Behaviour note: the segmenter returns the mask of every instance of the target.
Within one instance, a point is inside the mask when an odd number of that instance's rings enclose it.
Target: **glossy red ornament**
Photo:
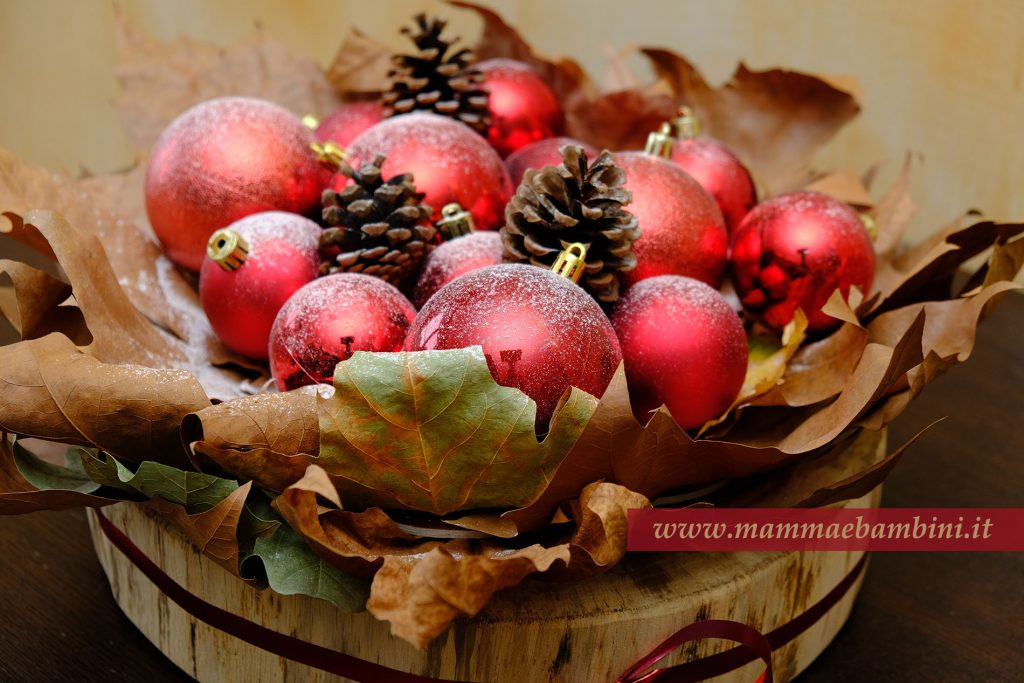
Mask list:
[[[573,145],[582,147],[588,158],[595,158],[600,151],[585,143],[568,137],[556,137],[537,141],[519,149],[507,157],[505,161],[512,183],[513,187],[517,187],[521,182],[526,170],[532,168],[538,169],[548,166],[557,166],[563,162],[563,157],[559,150],[565,145]]]
[[[724,217],[727,228],[731,233],[756,203],[756,192],[750,174],[740,161],[725,145],[709,137],[681,138],[674,143],[671,160],[678,164],[712,195]]]
[[[376,101],[345,103],[320,122],[315,131],[315,138],[321,142],[332,141],[344,148],[348,146],[357,136],[383,119],[383,109],[380,103]]]
[[[519,61],[508,59],[490,59],[473,66],[484,74],[483,89],[489,92],[489,107],[492,123],[488,133],[488,139],[494,148],[504,157],[527,145],[542,139],[561,135],[565,126],[565,116],[557,97],[548,85],[530,65]]]
[[[200,269],[199,291],[201,303],[214,331],[227,347],[241,354],[258,359],[267,359],[270,331],[279,310],[295,291],[316,277],[319,261],[318,248],[321,229],[317,223],[298,215],[281,212],[264,212],[246,217],[230,225],[227,229],[242,239],[241,253],[226,244],[231,237],[223,231],[216,232]]]
[[[840,321],[821,312],[821,308],[838,287],[846,298],[852,286],[857,286],[866,296],[872,283],[875,269],[875,254],[869,234],[856,212],[841,201],[816,192],[800,191],[777,196],[756,206],[741,223],[733,234],[731,253],[733,280],[743,307],[770,326],[780,330],[791,320],[798,306],[808,316],[808,330],[822,332],[838,327]]]
[[[356,351],[392,352],[401,350],[409,326],[415,315],[413,307],[397,289],[379,278],[355,273],[342,273],[318,278],[298,290],[281,309],[273,325],[270,341],[270,369],[280,391],[284,391],[310,384],[332,382],[335,366]]]
[[[747,340],[740,318],[718,291],[698,280],[677,276],[657,276],[638,283],[627,291],[613,312],[612,321],[621,344],[633,410],[640,423],[646,423],[654,410],[665,404],[675,421],[686,429],[696,428],[721,415],[733,402],[741,389],[746,374],[748,350]]]
[[[498,231],[473,232],[443,243],[428,255],[413,292],[413,303],[419,309],[439,290],[453,280],[467,273],[484,267],[501,264],[503,253],[502,239]]]
[[[199,270],[210,234],[252,213],[274,210],[313,215],[319,207],[320,195],[330,178],[330,172],[318,163],[310,147],[314,134],[286,109],[265,100],[241,97],[227,97],[207,101],[193,107],[174,120],[156,142],[147,169],[145,184],[145,202],[150,222],[168,257],[177,264],[194,271]]]
[[[496,229],[504,223],[504,209],[513,192],[507,171],[497,154],[483,138],[466,125],[446,117],[424,112],[417,112],[388,118],[363,132],[347,148],[352,164],[372,160],[378,153],[387,156],[382,169],[386,177],[412,172],[417,190],[425,194],[425,202],[433,208],[433,221],[441,218],[441,208],[450,203],[457,203],[472,214],[477,229]],[[339,173],[332,184],[339,191],[350,180]]]
[[[596,396],[602,395],[621,359],[620,348],[610,322],[596,302],[581,288],[569,280],[548,270],[523,264],[502,264],[473,271],[454,280],[435,294],[420,311],[410,329],[406,345],[407,350],[453,349],[481,345],[491,371],[499,384],[520,389],[537,403],[537,425],[542,431],[548,423],[560,398],[572,385]]]
[[[622,152],[616,154],[616,162],[626,173],[626,188],[632,192],[633,200],[625,208],[637,217],[642,236],[634,244],[637,261],[637,267],[624,275],[629,284],[660,275],[682,275],[695,278],[717,288],[721,281],[727,259],[728,237],[723,218],[713,198],[692,177],[670,160],[643,152]]]

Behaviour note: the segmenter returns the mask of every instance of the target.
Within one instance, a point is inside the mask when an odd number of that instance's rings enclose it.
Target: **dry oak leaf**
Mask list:
[[[326,77],[337,93],[345,99],[351,99],[376,96],[390,87],[389,71],[393,68],[392,51],[385,45],[367,36],[353,26],[344,38],[332,62],[326,71]]]
[[[128,141],[140,159],[147,158],[156,140],[169,123],[188,108],[205,100],[223,96],[252,96],[274,101],[300,116],[307,114],[326,115],[338,105],[338,99],[322,70],[312,59],[268,38],[259,27],[247,40],[224,48],[185,37],[166,42],[144,35],[119,12],[117,40],[118,54],[117,78],[120,85],[120,95],[115,103],[121,114]]]
[[[80,309],[71,303],[66,304],[71,296],[71,286],[47,273],[16,261],[0,260],[0,273],[6,273],[11,279],[14,291],[14,307],[8,307],[4,300],[0,300],[0,312],[15,328],[23,340],[36,339],[55,332],[65,335],[77,345],[88,346],[92,340]]]
[[[135,365],[106,364],[77,349],[71,341],[59,333],[0,347],[0,430],[62,443],[97,447],[128,461],[154,460],[179,466],[187,463],[186,453],[179,437],[179,426],[185,415],[210,403],[203,390],[191,374],[182,370],[161,370]]]
[[[0,431],[0,515],[9,515],[24,514],[44,510],[60,510],[85,507],[101,507],[119,502],[117,498],[108,498],[79,490],[63,489],[39,489],[28,482],[21,473],[15,463],[14,445],[9,434]]]
[[[259,487],[280,492],[303,477],[307,466],[318,456],[320,435],[315,394],[300,390],[285,393],[260,394],[235,399],[207,407],[186,416],[181,424],[183,441],[190,446],[200,465],[211,463],[243,481],[253,480]]]
[[[238,574],[239,552],[237,533],[239,523],[246,499],[251,489],[252,482],[246,482],[220,501],[214,507],[199,513],[189,514],[185,507],[156,497],[143,505],[159,514],[180,529],[201,552],[232,573]]]
[[[679,102],[689,105],[704,123],[708,134],[722,141],[744,161],[766,197],[808,184],[814,153],[860,111],[855,88],[831,79],[780,69],[753,72],[741,63],[729,81],[718,88],[710,86],[696,68],[680,55],[665,49],[646,48],[641,51],[650,61],[663,87]]]
[[[345,501],[355,499],[357,505],[393,505],[443,515],[460,509],[521,507],[536,498],[546,487],[551,475],[577,439],[593,412],[597,399],[574,387],[552,417],[548,434],[539,443],[535,430],[535,403],[519,390],[496,384],[480,346],[456,350],[377,354],[358,352],[336,367],[333,396],[319,401],[321,436],[319,464],[333,477]]]

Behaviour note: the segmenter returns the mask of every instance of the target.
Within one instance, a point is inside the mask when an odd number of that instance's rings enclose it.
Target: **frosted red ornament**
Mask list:
[[[439,290],[450,282],[465,274],[478,269],[502,263],[503,253],[502,239],[498,232],[487,231],[472,233],[443,243],[431,252],[427,258],[414,290],[413,303],[419,309]]]
[[[743,325],[727,301],[714,289],[700,281],[681,276],[659,276],[643,280],[629,289],[614,310],[612,321],[620,341],[633,410],[638,420],[646,424],[654,410],[664,404],[678,424],[686,429],[696,428],[721,415],[733,403],[741,388],[746,374],[748,347]]]
[[[710,137],[699,136],[700,130],[699,121],[689,112],[684,110],[674,123],[679,137],[673,144],[671,159],[678,164],[712,195],[724,217],[727,229],[732,232],[756,203],[756,191],[749,172],[742,163],[724,144]]]
[[[466,125],[440,115],[418,112],[391,117],[371,127],[356,138],[347,149],[353,165],[381,154],[387,157],[382,169],[386,177],[403,173],[412,173],[417,190],[425,194],[424,202],[434,208],[433,221],[440,219],[442,206],[456,202],[471,213],[478,229],[495,229],[504,223],[504,207],[512,193],[512,186],[502,161],[486,141]],[[338,190],[344,187],[348,179],[338,174],[332,184]]]
[[[650,277],[669,274],[693,277],[717,288],[721,281],[727,259],[728,237],[723,218],[713,198],[686,172],[670,160],[645,152],[623,152],[616,154],[616,162],[627,174],[626,189],[631,191],[633,198],[627,209],[636,216],[642,235],[634,244],[637,261],[636,268],[624,274],[628,283],[633,284]]]
[[[322,142],[331,141],[344,148],[348,146],[357,136],[383,119],[383,109],[380,103],[375,101],[368,102],[354,102],[344,104],[322,120],[316,128],[315,133],[316,139]]]
[[[565,116],[557,97],[548,85],[532,67],[520,61],[499,58],[477,63],[473,68],[484,74],[483,89],[489,93],[488,109],[491,115],[491,126],[488,132],[488,139],[492,145],[503,157],[541,139],[562,135],[565,125]]]
[[[875,270],[875,254],[868,231],[856,212],[841,201],[820,193],[802,191],[780,195],[761,203],[750,212],[733,234],[731,253],[733,281],[744,308],[773,328],[781,329],[792,319],[796,308],[801,308],[808,317],[808,329],[813,332],[825,332],[839,326],[840,322],[820,310],[837,288],[847,298],[853,285],[866,295],[870,290]]]
[[[407,350],[453,349],[481,345],[497,383],[520,389],[537,403],[537,425],[543,430],[549,421],[560,398],[569,387],[575,386],[595,396],[602,395],[621,359],[620,348],[610,322],[596,302],[580,287],[564,277],[542,268],[519,264],[502,264],[473,271],[456,279],[436,293],[421,309],[410,329],[406,345]]]
[[[200,272],[199,289],[200,301],[214,331],[227,347],[243,355],[258,359],[267,359],[270,331],[279,310],[295,291],[315,278],[319,261],[318,248],[321,229],[317,223],[298,215],[281,212],[263,212],[239,220],[212,236]]]
[[[332,382],[335,366],[356,351],[392,352],[401,350],[409,326],[415,315],[413,307],[397,289],[379,278],[355,273],[343,273],[318,278],[298,290],[281,309],[273,325],[270,341],[270,369],[280,391],[286,391],[308,384]]]
[[[555,137],[538,141],[521,148],[509,155],[505,161],[512,183],[513,187],[517,187],[521,183],[526,171],[531,168],[538,169],[548,166],[558,166],[564,161],[560,149],[567,145],[581,146],[588,158],[594,158],[598,155],[599,151],[583,142],[567,137]]]
[[[199,270],[209,237],[214,231],[248,215],[264,211],[278,210],[302,214],[315,214],[319,206],[320,194],[329,181],[331,172],[318,163],[310,147],[314,134],[286,109],[265,100],[240,97],[225,97],[204,102],[189,109],[173,121],[156,142],[147,169],[145,184],[146,209],[151,224],[169,258],[177,264],[194,271]]]

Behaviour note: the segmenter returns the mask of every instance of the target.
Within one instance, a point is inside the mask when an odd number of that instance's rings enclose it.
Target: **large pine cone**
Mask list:
[[[559,254],[567,245],[577,242],[587,245],[586,268],[580,284],[601,302],[612,303],[619,299],[620,274],[633,269],[637,261],[632,246],[641,233],[634,215],[622,208],[631,201],[631,193],[623,187],[626,178],[623,170],[615,165],[612,153],[604,150],[590,165],[582,147],[568,145],[561,148],[564,162],[560,165],[528,170],[506,209],[506,225],[501,229],[505,261],[525,262],[544,267],[551,267]]]
[[[399,288],[415,271],[436,242],[437,230],[429,221],[432,208],[422,203],[424,195],[416,191],[411,173],[395,176],[385,182],[380,173],[385,157],[379,154],[375,159],[356,170],[346,163],[341,164],[339,171],[354,181],[339,192],[327,190],[323,193],[323,221],[330,226],[324,230],[320,238],[321,275],[343,272],[356,272],[380,277]]]
[[[430,18],[421,13],[414,17],[418,29],[403,28],[402,33],[410,37],[420,52],[414,55],[394,55],[392,59],[395,66],[388,74],[392,81],[391,90],[381,96],[386,116],[408,113],[415,110],[429,111],[455,118],[485,135],[491,123],[488,105],[488,93],[480,87],[484,77],[483,73],[469,67],[476,59],[471,49],[462,48],[449,55],[448,50],[458,39],[447,40],[441,36],[447,22],[440,18]]]

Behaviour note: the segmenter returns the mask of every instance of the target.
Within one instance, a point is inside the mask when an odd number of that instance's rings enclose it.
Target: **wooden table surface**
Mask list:
[[[874,554],[859,600],[846,626],[819,659],[797,680],[804,682],[850,683],[896,681],[907,683],[1024,681],[1024,553],[895,553]],[[181,681],[190,680],[136,631],[116,607],[92,549],[83,512],[73,511],[0,519],[0,678],[1,682]],[[931,386],[891,428],[891,443],[897,444],[937,417],[949,415],[909,451],[885,486],[884,504],[891,507],[1024,507],[1024,295],[1008,294],[983,328],[973,357]]]

